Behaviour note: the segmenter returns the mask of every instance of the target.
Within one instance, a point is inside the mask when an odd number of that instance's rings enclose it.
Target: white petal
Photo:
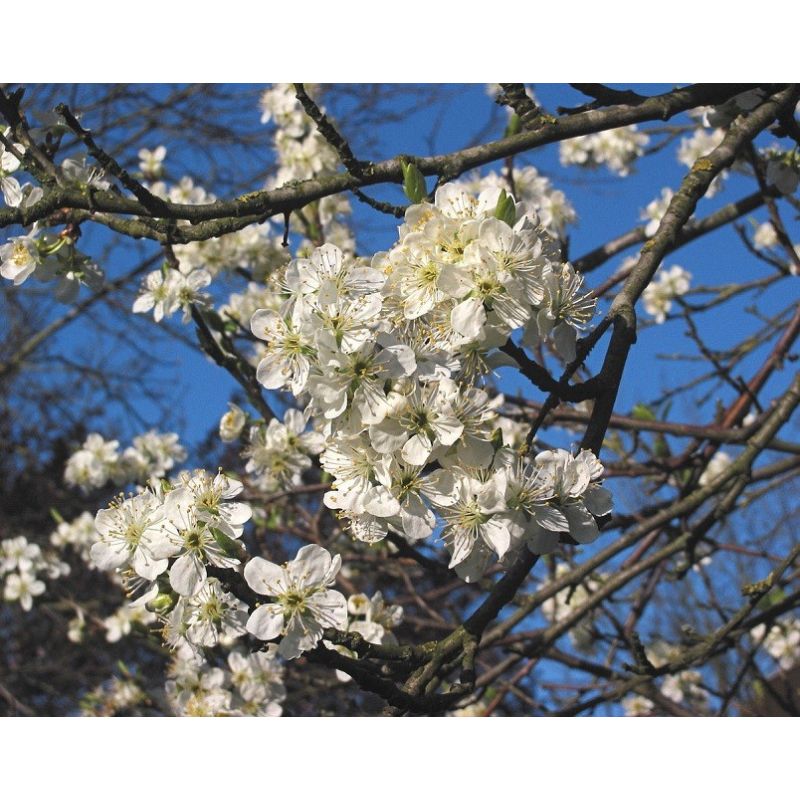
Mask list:
[[[424,433],[417,433],[406,442],[401,451],[402,458],[409,464],[417,466],[424,465],[427,461],[433,448],[433,444]]]
[[[274,639],[279,636],[283,628],[284,618],[281,606],[277,604],[266,604],[257,608],[250,616],[246,624],[246,630],[258,639],[266,641]]]
[[[244,577],[249,587],[259,595],[276,596],[284,590],[286,585],[284,571],[281,567],[260,557],[254,557],[247,562],[244,569]]]
[[[442,416],[431,423],[431,427],[441,443],[448,446],[456,442],[460,437],[464,429],[463,425],[457,418],[448,416]]]
[[[394,516],[400,512],[400,505],[398,501],[385,487],[379,486],[374,486],[369,493],[369,497],[364,507],[366,512],[374,516],[384,518]]]
[[[563,360],[568,363],[574,361],[576,357],[576,343],[577,333],[575,329],[569,325],[563,322],[556,326],[552,333],[554,343],[556,350]]]
[[[456,306],[451,313],[451,324],[456,332],[469,339],[474,339],[479,336],[486,321],[486,313],[483,307],[483,301],[479,298],[468,298]]]
[[[563,512],[551,506],[543,505],[532,508],[532,515],[536,522],[542,527],[548,530],[556,532],[565,532],[569,530],[569,522]]]
[[[299,550],[295,559],[287,565],[287,572],[301,582],[305,586],[319,585],[327,582],[332,564],[331,554],[322,547],[313,544],[304,546]]]
[[[371,445],[377,452],[383,454],[390,454],[395,452],[402,447],[407,439],[408,434],[404,428],[395,420],[386,419],[379,425],[370,426],[369,433]]]
[[[195,553],[184,553],[172,566],[169,574],[171,587],[182,596],[193,596],[201,589],[207,578],[206,568]]]
[[[424,539],[432,533],[435,526],[435,516],[415,495],[409,495],[400,511],[400,515],[404,534],[412,540]]]
[[[526,538],[529,550],[536,554],[545,554],[553,552],[557,548],[559,541],[559,536],[557,532],[548,530],[534,523],[529,526]]]
[[[481,526],[480,532],[484,540],[497,554],[498,558],[502,558],[508,550],[511,542],[510,532],[506,524],[500,519],[493,518]]]
[[[449,533],[448,541],[452,549],[451,559],[448,566],[451,568],[455,567],[469,557],[475,545],[475,539],[471,533],[463,528],[453,528]]]
[[[126,548],[113,549],[103,542],[95,542],[91,548],[91,557],[94,563],[102,570],[110,570],[118,567],[128,561],[128,553]]]
[[[613,505],[611,492],[603,487],[590,485],[586,490],[582,498],[587,509],[591,513],[596,516],[603,516],[611,513]]]
[[[133,568],[137,574],[149,581],[155,580],[155,578],[166,570],[169,564],[168,559],[158,559],[154,557],[152,553],[147,553],[142,547],[138,547],[134,553],[131,562]]]
[[[248,504],[236,502],[234,503],[225,503],[220,506],[220,512],[223,517],[229,524],[237,527],[241,526],[249,520],[252,516],[252,509]]]
[[[259,383],[268,389],[279,389],[283,387],[288,376],[287,366],[287,362],[283,359],[276,355],[270,354],[261,360],[258,365],[256,376]]]
[[[589,543],[595,540],[599,535],[599,530],[596,522],[591,514],[580,504],[573,504],[564,507],[563,510],[569,521],[569,532],[573,539],[580,543]]]

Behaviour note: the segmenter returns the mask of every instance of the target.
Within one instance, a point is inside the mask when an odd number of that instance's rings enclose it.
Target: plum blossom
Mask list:
[[[654,317],[656,323],[661,324],[666,320],[666,316],[670,310],[674,299],[685,294],[690,289],[691,273],[679,266],[673,266],[668,269],[660,269],[656,280],[651,281],[645,289],[642,296],[645,310]]]
[[[341,556],[331,557],[330,553],[317,545],[307,545],[299,550],[294,560],[281,567],[259,557],[252,558],[245,566],[244,577],[251,589],[258,594],[272,597],[275,601],[260,606],[251,614],[246,626],[248,632],[260,639],[268,641],[282,636],[277,653],[287,659],[297,658],[302,652],[315,648],[327,627],[345,631],[347,624],[347,601],[341,593],[330,588],[334,583],[341,564]]]

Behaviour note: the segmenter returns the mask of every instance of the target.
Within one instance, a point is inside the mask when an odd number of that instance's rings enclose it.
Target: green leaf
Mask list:
[[[655,414],[647,404],[643,403],[636,403],[632,410],[632,418],[642,421],[654,421],[657,419]]]
[[[757,608],[761,610],[766,610],[786,599],[786,595],[783,589],[779,587],[771,591],[757,603]]]
[[[283,523],[282,519],[282,515],[278,509],[273,509],[270,513],[265,523],[265,527],[272,530],[275,530],[281,527]]]
[[[424,201],[427,196],[427,189],[425,179],[418,167],[415,164],[403,162],[402,167],[404,177],[403,186],[404,191],[409,200],[413,203],[420,203]]]
[[[510,118],[507,126],[505,132],[505,137],[513,136],[521,131],[521,119],[517,114],[513,114]]]
[[[664,436],[660,433],[655,435],[653,450],[655,455],[660,458],[665,458],[671,456],[671,450]]]
[[[512,228],[516,221],[516,205],[514,199],[503,189],[500,194],[498,200],[494,215],[496,218],[505,222]]]
[[[227,556],[235,558],[239,558],[241,554],[240,548],[237,542],[226,535],[217,529],[212,529],[211,532],[216,542]]]

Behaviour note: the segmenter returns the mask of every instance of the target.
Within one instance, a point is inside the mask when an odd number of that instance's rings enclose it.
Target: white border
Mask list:
[[[59,0],[41,0],[34,13],[21,6],[8,18],[3,41],[3,80],[93,82],[269,82],[291,80],[322,82],[485,82],[489,79],[535,82],[596,81],[608,82],[789,81],[795,72],[797,33],[790,10],[751,8],[683,0],[658,5],[624,0],[609,2],[548,3],[513,0],[496,3],[414,0],[391,3],[374,0],[305,0],[301,3],[230,0],[220,4],[172,3],[167,0],[138,0],[134,3],[101,4],[80,0],[65,5]]]
[[[520,798],[532,796],[637,798],[714,797],[767,797],[769,792],[791,789],[797,724],[787,719],[491,719],[478,722],[461,719],[319,719],[227,720],[90,719],[0,720],[4,796],[108,798],[119,800],[145,795],[219,800],[237,797],[347,798],[446,800],[453,798]]]

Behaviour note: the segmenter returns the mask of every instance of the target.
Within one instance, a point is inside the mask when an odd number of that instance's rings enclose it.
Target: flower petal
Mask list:
[[[267,641],[274,639],[281,634],[283,629],[284,619],[282,607],[278,604],[266,604],[257,608],[250,616],[246,624],[246,630],[252,635],[261,640]]]

